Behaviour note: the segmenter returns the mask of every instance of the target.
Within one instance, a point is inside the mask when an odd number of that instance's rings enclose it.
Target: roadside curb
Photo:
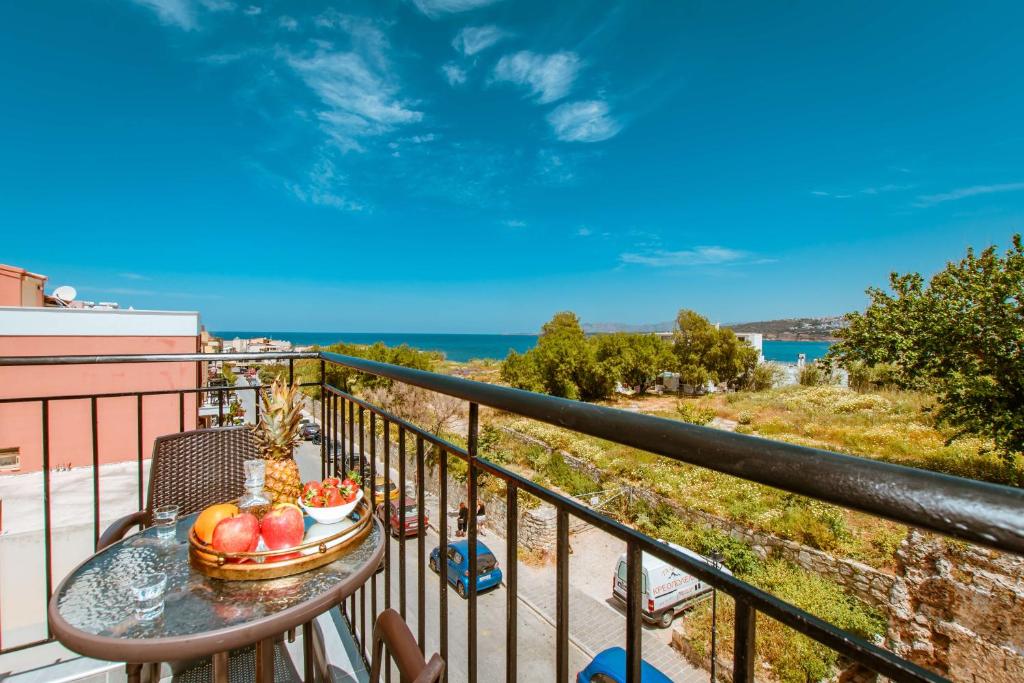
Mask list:
[[[520,593],[517,592],[517,599],[533,611],[539,617],[557,631],[556,621],[551,618],[547,614],[531,601]],[[592,659],[597,655],[583,644],[570,633],[568,639],[574,645],[587,657]],[[500,584],[508,590],[504,581]]]

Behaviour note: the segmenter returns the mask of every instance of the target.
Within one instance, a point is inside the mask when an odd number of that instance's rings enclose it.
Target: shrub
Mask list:
[[[712,407],[695,403],[691,401],[680,401],[677,405],[677,411],[681,420],[687,422],[698,425],[708,425],[716,416],[716,412]]]
[[[830,368],[827,368],[817,363],[806,364],[801,370],[798,379],[800,385],[807,386],[817,386],[831,384],[835,382]]]
[[[557,452],[553,452],[547,461],[542,473],[552,484],[574,496],[579,496],[600,491],[601,485],[585,475],[570,467],[565,461],[563,456]]]
[[[744,389],[757,392],[769,390],[781,383],[784,373],[782,366],[773,362],[763,362],[756,365],[749,374],[743,387]]]

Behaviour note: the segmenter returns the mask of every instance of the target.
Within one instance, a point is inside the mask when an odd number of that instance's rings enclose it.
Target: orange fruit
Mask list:
[[[214,530],[218,523],[224,519],[232,516],[238,514],[239,510],[237,506],[231,503],[223,503],[209,506],[202,511],[197,518],[193,528],[198,539],[207,544],[211,543]]]

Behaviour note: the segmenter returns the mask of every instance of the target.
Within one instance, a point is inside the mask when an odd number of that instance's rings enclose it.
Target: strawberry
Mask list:
[[[338,489],[333,487],[329,487],[324,490],[322,499],[325,507],[335,507],[343,504],[344,500],[342,495]]]
[[[312,495],[307,499],[303,499],[304,504],[309,507],[318,508],[324,507],[324,499],[323,495]]]
[[[310,481],[305,484],[302,490],[301,496],[304,501],[308,502],[309,498],[317,495],[321,495],[322,491],[322,487],[320,483],[315,481]]]
[[[345,480],[346,482],[350,482],[354,483],[357,487],[362,485],[361,478],[359,473],[353,470],[349,472]]]
[[[328,477],[323,480],[322,485],[323,489],[330,488],[337,488],[341,485],[341,481],[336,477]]]
[[[345,504],[350,503],[356,499],[359,487],[351,481],[346,479],[339,490]]]

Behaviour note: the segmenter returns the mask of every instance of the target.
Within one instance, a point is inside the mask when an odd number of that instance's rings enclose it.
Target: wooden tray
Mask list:
[[[336,525],[318,525],[309,516],[304,516],[307,531],[327,531],[326,535],[317,534],[313,539],[291,548],[250,552],[226,553],[217,551],[197,537],[193,528],[189,533],[189,551],[190,565],[198,572],[214,578],[229,580],[259,580],[285,577],[311,570],[332,562],[346,552],[349,547],[362,540],[369,534],[372,524],[372,510],[367,498],[363,497],[353,513],[359,515],[358,520],[353,521],[349,518]],[[273,560],[268,558],[295,553],[299,552],[302,556],[284,560]],[[335,526],[339,528],[332,533],[328,530]]]

